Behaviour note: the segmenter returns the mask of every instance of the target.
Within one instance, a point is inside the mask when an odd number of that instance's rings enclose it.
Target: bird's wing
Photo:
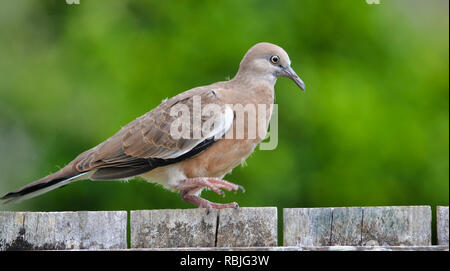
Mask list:
[[[207,86],[193,89],[178,95],[163,102],[159,106],[125,126],[113,136],[96,147],[81,154],[73,162],[75,168],[81,172],[97,169],[109,168],[109,172],[121,172],[125,175],[130,176],[141,174],[153,168],[186,159],[202,151],[208,147],[216,140],[222,137],[232,125],[234,117],[233,110],[221,100],[215,89]],[[173,131],[182,131],[183,125],[189,128],[185,134],[174,134]],[[117,178],[123,175],[111,175]],[[131,171],[125,174],[124,170]],[[201,105],[197,102],[201,101]]]

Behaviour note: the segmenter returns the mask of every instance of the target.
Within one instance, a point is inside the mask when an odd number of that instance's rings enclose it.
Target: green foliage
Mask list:
[[[274,151],[257,151],[247,161],[248,166],[236,168],[226,179],[246,186],[246,194],[228,193],[224,199],[210,192],[203,193],[207,199],[222,202],[237,201],[243,206],[314,207],[323,206],[449,204],[449,46],[448,1],[381,0],[379,5],[368,5],[364,0],[216,1],[141,1],[135,0],[93,1],[81,0],[79,5],[68,5],[63,1],[36,1],[18,0],[2,2],[0,10],[0,194],[15,189],[62,167],[79,153],[98,144],[129,122],[158,105],[161,100],[193,87],[219,81],[233,76],[244,53],[257,42],[266,41],[280,45],[289,53],[293,67],[308,86],[304,94],[288,79],[279,79],[276,88],[276,101],[279,106],[279,145]],[[140,180],[127,182],[80,182],[8,208],[32,210],[98,210],[176,208],[190,208],[176,194]]]

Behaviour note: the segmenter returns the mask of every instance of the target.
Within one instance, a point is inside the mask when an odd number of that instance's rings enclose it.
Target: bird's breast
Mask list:
[[[198,155],[180,163],[180,166],[185,173],[187,177],[222,177],[228,173],[234,168],[245,161],[250,155],[258,144],[265,138],[271,115],[273,109],[272,104],[260,104],[258,110],[258,105],[255,105],[256,115],[254,118],[248,117],[253,113],[244,112],[243,119],[241,113],[235,110],[235,118],[232,126],[222,138],[214,143],[207,149]]]
[[[205,150],[194,156],[172,165],[155,169],[147,173],[142,175],[145,179],[155,181],[167,187],[173,187],[180,181],[185,178],[204,177],[217,177],[221,178],[237,166],[243,163],[250,155],[258,144],[265,138],[272,113],[273,107],[273,89],[263,86],[256,88],[251,88],[252,90],[244,94],[241,92],[231,93],[234,95],[225,95],[223,88],[218,90],[216,95],[226,97],[223,102],[233,110],[234,115],[233,124],[223,137],[218,140]]]
[[[180,163],[180,166],[188,178],[197,177],[222,177],[231,171],[235,167],[244,162],[247,157],[253,152],[258,143],[254,140],[241,140],[221,139],[213,144],[212,146],[197,156]]]

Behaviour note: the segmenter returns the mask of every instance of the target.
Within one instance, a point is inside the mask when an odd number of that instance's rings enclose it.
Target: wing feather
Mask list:
[[[82,172],[94,169],[109,169],[102,171],[109,177],[115,174],[120,176],[142,171],[146,169],[150,170],[156,166],[161,165],[188,158],[199,153],[208,147],[216,140],[220,139],[232,125],[234,115],[232,109],[225,104],[211,87],[206,86],[190,90],[165,101],[154,109],[125,126],[113,136],[96,147],[81,154],[74,160],[77,170]],[[196,96],[201,98],[201,108],[209,104],[217,105],[220,110],[211,116],[201,116],[200,121],[203,126],[207,121],[214,123],[213,129],[198,138],[175,138],[171,136],[170,127],[177,117],[170,114],[175,105],[184,105],[190,112],[189,134],[193,136],[193,101]],[[123,174],[113,168],[127,168]]]

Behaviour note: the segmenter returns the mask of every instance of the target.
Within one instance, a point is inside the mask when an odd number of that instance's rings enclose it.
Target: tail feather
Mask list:
[[[3,201],[3,204],[14,203],[20,202],[27,199],[43,194],[47,192],[55,189],[69,184],[77,180],[84,179],[89,172],[84,172],[80,173],[66,167],[55,173],[47,176],[21,188],[17,190],[6,194],[0,198],[0,201]]]

